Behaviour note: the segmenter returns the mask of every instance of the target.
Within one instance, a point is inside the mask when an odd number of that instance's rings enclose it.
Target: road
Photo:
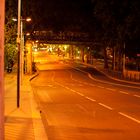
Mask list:
[[[39,75],[31,82],[33,89],[34,94],[40,110],[42,118],[49,140],[139,140],[140,138],[140,89],[139,85],[135,85],[110,79],[101,73],[92,68],[81,65],[64,63],[63,61],[57,61],[55,60],[50,62],[38,63],[37,67],[39,68]]]

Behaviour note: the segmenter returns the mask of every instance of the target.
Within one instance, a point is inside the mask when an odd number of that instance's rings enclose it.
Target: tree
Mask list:
[[[96,33],[96,40],[102,44],[103,45],[100,45],[102,48],[104,52],[104,63],[105,61],[104,66],[106,68],[108,68],[108,64],[107,53],[106,48],[110,46],[111,42],[115,40],[116,33],[115,26],[115,21],[112,10],[113,10],[112,8],[114,4],[113,1],[109,0],[107,0],[105,3],[104,0],[99,0],[101,1],[95,0],[93,0],[94,7],[93,12],[94,15],[93,16],[95,17],[97,26],[95,27],[97,27],[96,31],[95,35]]]
[[[5,67],[9,66],[8,65],[8,63],[15,63],[16,61],[17,52],[16,45],[16,38],[17,28],[17,24],[11,20],[13,19],[11,18],[15,17],[16,13],[16,7],[15,9],[16,5],[15,6],[16,1],[14,4],[13,0],[7,0],[6,3],[6,12],[5,27]]]
[[[110,47],[114,48],[115,45],[116,47],[115,51],[119,51],[114,54],[117,54],[119,60],[118,63],[118,69],[122,70],[122,55],[124,52],[124,44],[130,40],[132,40],[136,38],[138,38],[140,31],[140,8],[139,1],[137,0],[132,1],[128,0],[122,0],[124,1],[118,0],[106,0],[104,3],[104,0],[99,0],[101,1],[96,0],[92,0],[94,6],[93,11],[93,16],[95,20],[96,24],[96,33],[95,31],[97,41],[102,43],[102,46],[104,50],[105,68],[109,67],[108,66],[106,54],[106,47]],[[132,50],[132,46],[126,46],[126,49]]]

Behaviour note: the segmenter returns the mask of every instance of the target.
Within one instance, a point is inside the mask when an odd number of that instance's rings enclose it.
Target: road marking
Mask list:
[[[128,96],[129,93],[122,91],[120,91],[120,93],[127,94]]]
[[[81,84],[79,84],[77,85],[82,87],[84,85]]]
[[[75,90],[71,89],[70,90],[70,91],[75,92],[77,92]]]
[[[102,86],[96,86],[100,88],[105,88]]]
[[[61,84],[57,82],[56,81],[57,84],[66,89],[78,94],[81,96],[85,96],[85,95],[72,89],[66,86],[64,86]]]
[[[69,90],[71,89],[65,86],[63,87]]]
[[[76,104],[78,107],[86,112],[88,112],[84,107],[79,104]]]
[[[85,96],[83,94],[76,91],[74,92],[80,95],[81,96]]]
[[[95,102],[97,101],[93,99],[86,96],[85,97],[85,98],[91,101]]]
[[[88,84],[90,83],[80,81],[73,78],[72,73],[71,75],[71,79],[74,81],[76,81],[82,84],[88,85],[93,86],[95,86],[95,84]],[[82,72],[83,72],[83,71],[82,70]],[[84,85],[82,85],[82,86],[83,86]],[[103,88],[104,88],[104,87],[103,86]]]
[[[136,97],[140,98],[140,95],[133,95]]]
[[[80,83],[82,83],[78,85],[80,86],[84,86],[81,84],[86,84],[87,86],[88,83],[77,80],[72,78],[72,75],[71,78],[74,82],[75,81]]]
[[[120,112],[118,112],[119,114],[128,118],[140,124],[140,120],[138,120],[124,113]]]
[[[97,103],[100,105],[110,110],[112,110],[114,109],[104,104],[100,103]]]
[[[89,83],[83,82],[82,83],[86,85]]]
[[[85,95],[74,90],[69,88],[69,90],[82,96],[83,96]]]
[[[51,81],[54,82],[55,72],[52,73]]]
[[[111,91],[115,91],[117,89],[107,88],[106,89]]]
[[[93,84],[87,84],[91,86],[96,86]]]
[[[53,87],[55,85],[49,85],[51,84],[47,85],[49,87]]]

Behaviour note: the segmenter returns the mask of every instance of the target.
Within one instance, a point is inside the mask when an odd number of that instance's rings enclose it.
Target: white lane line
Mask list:
[[[95,86],[95,84],[87,84],[91,86]]]
[[[119,114],[128,118],[140,124],[140,120],[138,120],[124,113],[120,112],[118,112]]]
[[[120,93],[127,94],[128,96],[129,93],[122,91],[120,91]]]
[[[79,104],[76,104],[80,109],[86,112],[88,112],[84,107]]]
[[[63,87],[65,88],[69,90],[71,89],[67,87]]]
[[[106,89],[111,91],[115,91],[117,89],[110,88],[106,88]]]
[[[135,95],[137,94],[133,95],[134,96],[140,98],[140,95]]]
[[[96,86],[100,88],[105,88],[102,86]]]
[[[74,92],[80,95],[81,96],[85,96],[83,94],[76,91]]]
[[[46,85],[49,87],[53,87],[55,85],[48,84],[50,85]]]
[[[71,75],[71,79],[74,81],[76,81],[82,84],[88,85],[93,86],[95,86],[95,84],[88,84],[90,83],[80,81],[73,78],[72,73]],[[83,72],[83,71],[82,70],[82,72]],[[82,86],[83,86],[84,85],[82,85]],[[103,86],[103,88],[104,88],[104,87]]]
[[[85,95],[72,89],[66,86],[64,86],[59,83],[57,83],[57,84],[66,89],[78,94],[81,96],[85,96]]]
[[[85,98],[91,101],[95,102],[97,101],[93,99],[86,96]]]
[[[84,86],[82,84],[78,84],[78,86]]]
[[[54,82],[55,72],[52,73],[51,81]]]
[[[100,105],[110,110],[112,110],[114,109],[104,104],[100,103],[97,103]]]
[[[75,92],[77,92],[75,90],[71,89],[70,90],[70,91]]]
[[[69,88],[66,88],[69,90],[80,95],[80,96],[84,96],[85,95],[81,93]]]
[[[88,83],[84,82],[82,82],[83,84],[88,85]]]

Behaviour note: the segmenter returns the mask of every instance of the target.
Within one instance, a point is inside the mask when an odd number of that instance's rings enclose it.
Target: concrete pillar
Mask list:
[[[32,43],[31,42],[27,42],[26,45],[27,55],[26,53],[27,60],[26,58],[27,63],[26,61],[27,67],[27,74],[32,74]]]
[[[81,46],[81,56],[82,62],[85,62],[85,58],[84,55],[85,57],[84,47],[85,46]]]
[[[0,140],[4,140],[4,27],[5,11],[5,0],[0,0]]]

